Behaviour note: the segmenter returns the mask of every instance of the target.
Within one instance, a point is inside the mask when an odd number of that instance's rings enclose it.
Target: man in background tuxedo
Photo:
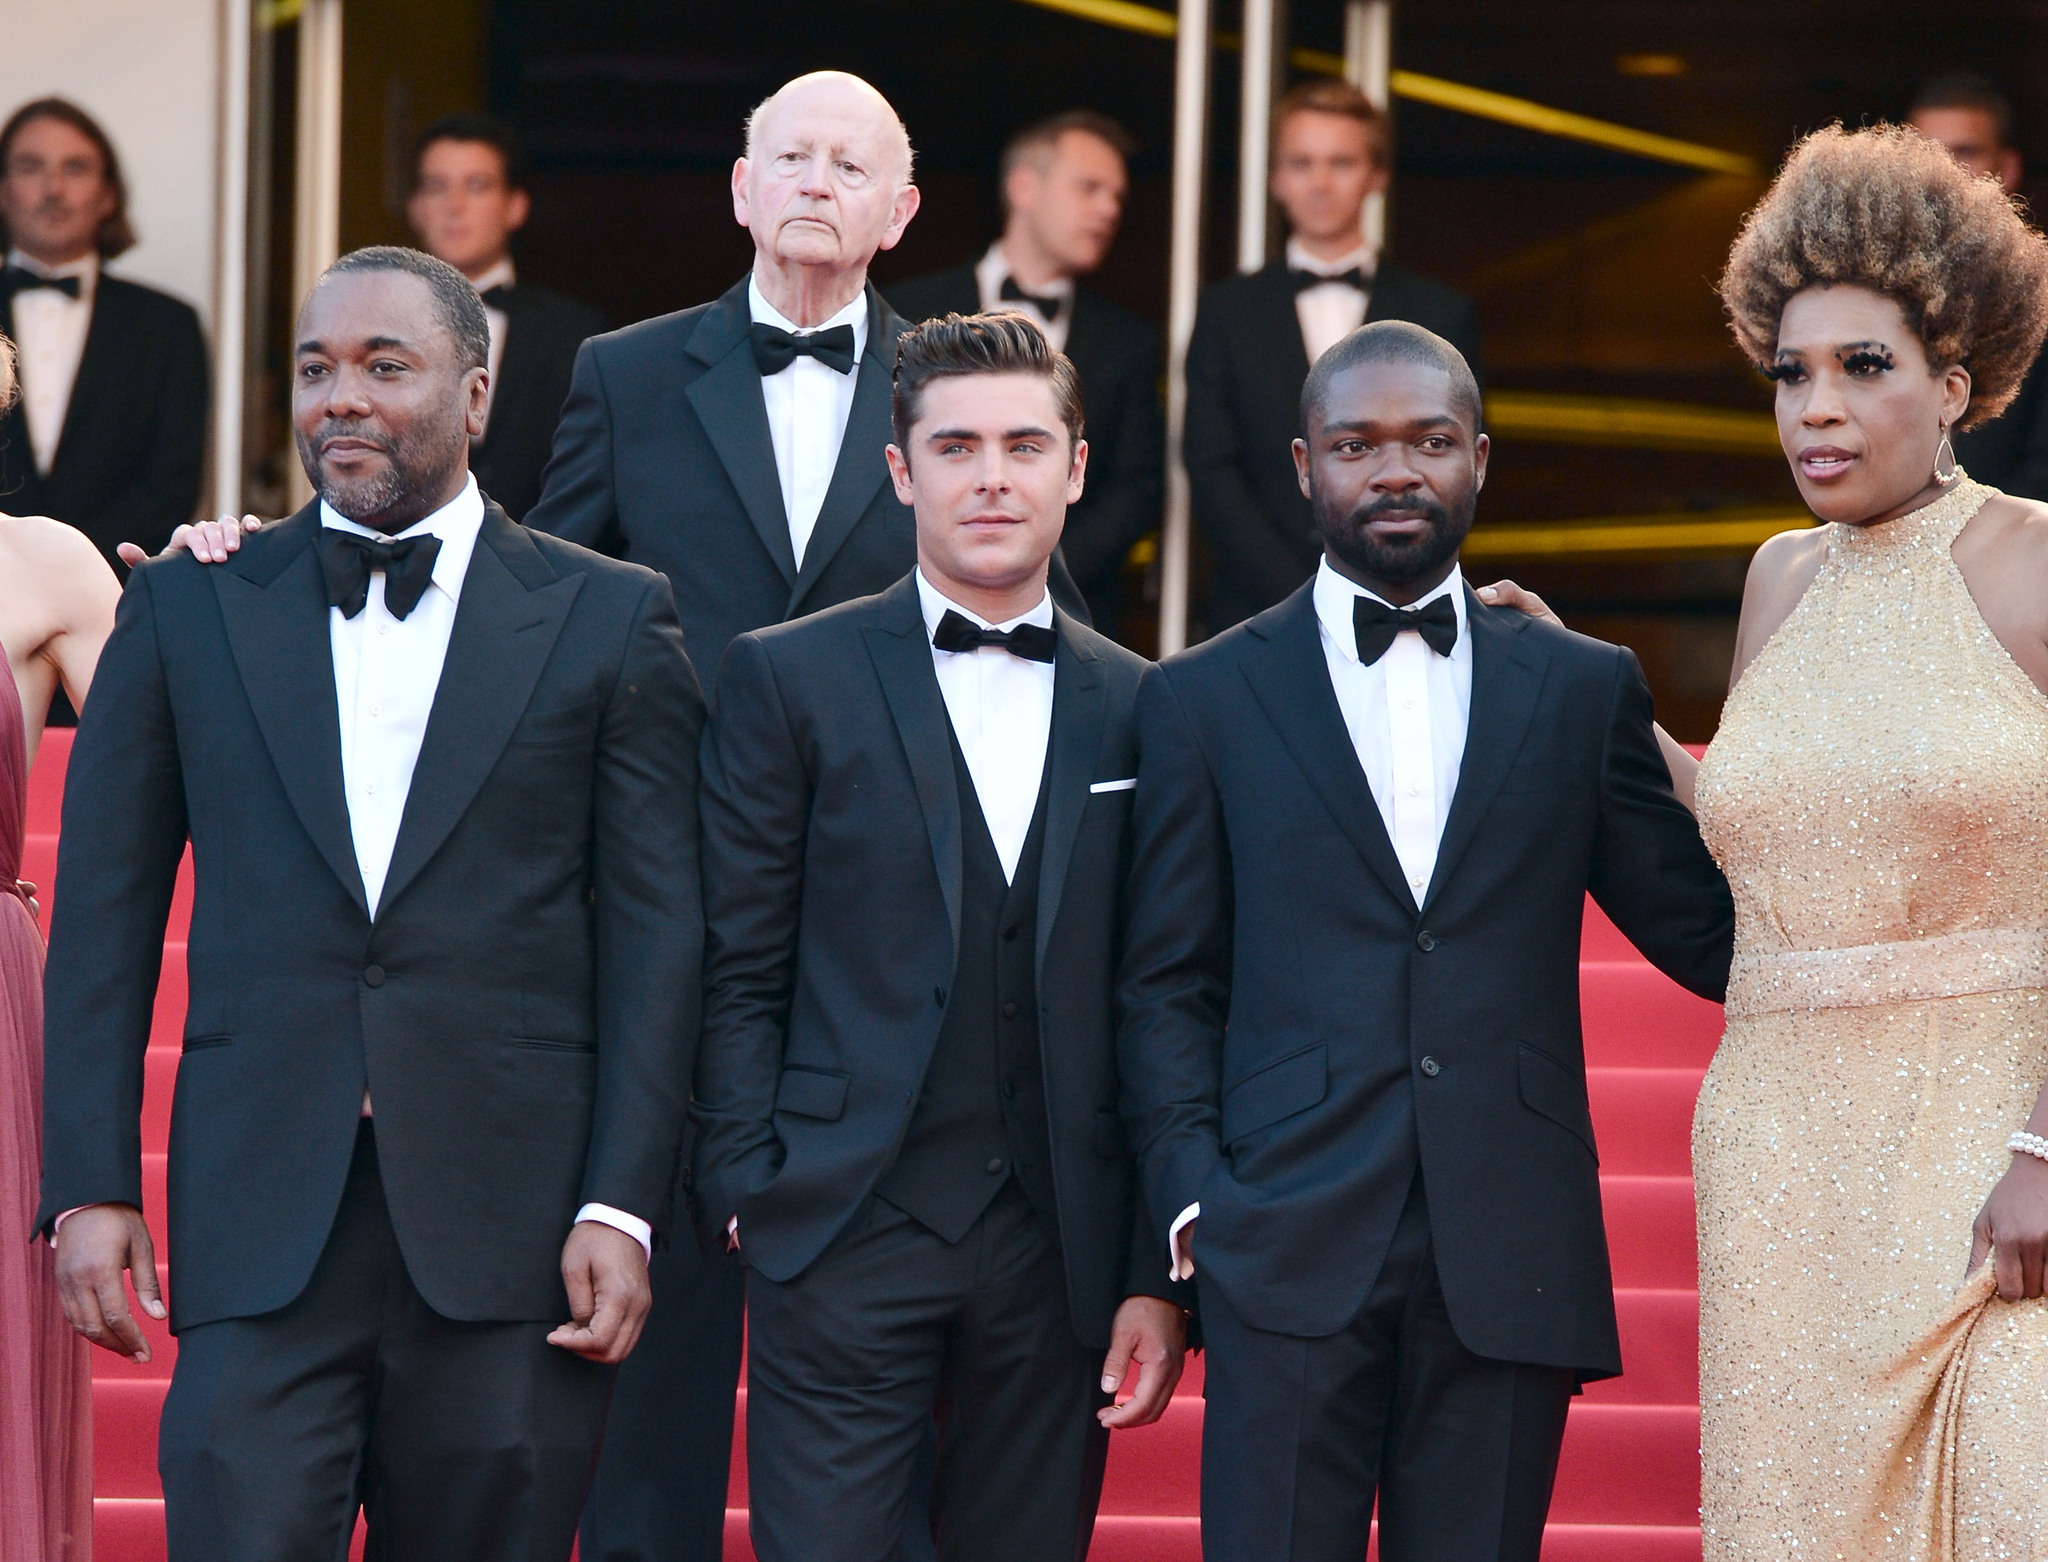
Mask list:
[[[0,276],[0,331],[18,344],[21,395],[0,418],[0,510],[52,516],[85,532],[124,577],[115,546],[129,539],[154,552],[193,514],[200,498],[209,394],[206,350],[194,309],[163,293],[107,274],[102,266],[133,246],[123,175],[112,143],[94,120],[67,99],[47,98],[22,106],[0,130],[0,245],[7,253]]]
[[[1365,321],[1410,320],[1453,342],[1477,373],[1479,344],[1475,310],[1469,299],[1384,259],[1364,241],[1362,222],[1366,199],[1386,189],[1391,170],[1387,120],[1360,91],[1344,82],[1319,80],[1291,89],[1275,107],[1270,189],[1286,214],[1290,233],[1283,254],[1258,271],[1214,284],[1201,301],[1185,367],[1188,399],[1184,460],[1192,485],[1193,511],[1214,556],[1214,574],[1201,618],[1216,633],[1283,599],[1316,570],[1322,544],[1287,451],[1298,432],[1299,395],[1310,365],[1329,347]]]
[[[2024,158],[2018,147],[2011,100],[1988,79],[1974,72],[1951,72],[1925,82],[1915,96],[1907,118],[1913,128],[1944,146],[1971,174],[1994,177],[2008,193],[2018,193],[2024,176]],[[1973,477],[2013,494],[2036,499],[2048,498],[2048,370],[2037,356],[2012,404],[1995,420],[1952,436],[1955,455]]]
[[[517,278],[511,253],[512,238],[528,219],[531,204],[518,145],[510,127],[487,115],[454,115],[433,122],[418,137],[408,218],[424,249],[462,271],[482,296],[491,328],[490,385],[485,431],[472,450],[471,467],[482,490],[515,520],[522,520],[537,502],[558,419],[582,342],[606,328],[598,312],[567,296]]]
[[[703,704],[662,578],[522,529],[480,494],[466,462],[485,410],[488,326],[475,291],[454,268],[415,251],[381,248],[345,255],[316,285],[298,319],[292,408],[301,457],[320,499],[215,565],[177,556],[139,566],[101,661],[72,762],[48,981],[42,1228],[54,1231],[60,1296],[82,1335],[142,1361],[149,1348],[123,1300],[124,1269],[150,1315],[163,1317],[141,1197],[139,1108],[165,920],[188,840],[195,872],[189,1001],[168,1172],[178,1358],[163,1416],[159,1456],[172,1561],[344,1555],[360,1504],[376,1555],[421,1562],[524,1562],[569,1556],[618,1362],[631,1352],[649,1304],[647,1254],[666,1226],[695,1041],[702,928],[694,799]]]
[[[1654,964],[1697,994],[1720,1000],[1732,953],[1733,901],[1666,769],[1642,671],[1632,655],[1467,592],[1456,562],[1487,467],[1476,381],[1454,347],[1418,326],[1367,325],[1325,353],[1306,381],[1294,461],[1327,550],[1315,576],[1276,607],[1149,672],[1141,692],[1128,945],[1119,985],[1125,1106],[1156,1224],[1172,1233],[1158,1260],[1197,1280],[1206,1346],[1202,1554],[1212,1562],[1357,1562],[1378,1502],[1379,1554],[1389,1562],[1536,1562],[1569,1402],[1579,1382],[1621,1371],[1579,1018],[1579,936],[1588,892]]]
[[[1120,227],[1134,142],[1116,121],[1090,110],[1071,110],[1031,126],[1011,139],[1000,161],[1005,230],[980,259],[890,288],[890,299],[907,320],[1012,309],[1033,320],[1079,372],[1089,428],[1090,476],[1086,492],[1068,513],[1060,549],[1099,629],[1115,636],[1124,614],[1124,562],[1134,543],[1158,526],[1164,459],[1159,333],[1148,322],[1080,285],[1078,279],[1099,269]]]
[[[938,1414],[929,1521],[941,1562],[1071,1562],[1087,1552],[1111,1429],[1156,1420],[1179,1374],[1185,1325],[1120,1132],[1112,1002],[1141,660],[1055,610],[1046,582],[1065,507],[1082,493],[1088,455],[1074,370],[1020,314],[924,322],[899,344],[890,464],[897,493],[917,514],[918,568],[883,594],[736,638],[726,657],[705,750],[706,1038],[697,1084],[700,1195],[706,1224],[729,1233],[749,1266],[748,1478],[754,1549],[764,1562],[869,1562],[892,1552],[923,1493],[919,1457]]]

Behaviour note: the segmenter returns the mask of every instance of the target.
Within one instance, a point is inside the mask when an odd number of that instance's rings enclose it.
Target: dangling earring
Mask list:
[[[1944,486],[1954,481],[1960,470],[1947,430],[1943,427],[1934,465],[1934,480]]]

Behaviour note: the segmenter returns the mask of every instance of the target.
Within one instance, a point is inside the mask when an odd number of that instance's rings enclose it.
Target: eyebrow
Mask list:
[[[1867,339],[1835,345],[1831,350],[1837,357],[1862,350],[1868,350],[1888,353],[1892,350],[1887,342],[1875,339]],[[1778,357],[1797,356],[1803,353],[1804,348],[1780,346],[1776,351]]]
[[[978,431],[966,429],[939,429],[928,435],[927,443],[972,440],[977,440],[983,437]],[[999,438],[1008,441],[1029,438],[1051,439],[1053,431],[1043,427],[1032,426],[1007,430]]]

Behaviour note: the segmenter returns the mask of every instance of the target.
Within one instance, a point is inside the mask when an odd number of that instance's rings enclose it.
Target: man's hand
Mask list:
[[[1975,1222],[1968,1272],[1974,1272],[1989,1251],[1992,1255],[1998,1294],[2007,1301],[2038,1298],[2044,1295],[2044,1267],[2048,1267],[2048,1163],[2026,1154],[2014,1153],[2010,1167],[1991,1192]]]
[[[123,1272],[131,1275],[137,1299],[146,1315],[161,1322],[168,1315],[160,1296],[151,1237],[140,1211],[128,1204],[99,1204],[80,1209],[66,1216],[56,1243],[56,1277],[61,1305],[71,1326],[89,1342],[144,1364],[152,1360],[149,1342],[128,1308]]]
[[[190,525],[182,524],[175,529],[161,556],[188,550],[201,563],[221,563],[239,549],[243,533],[259,530],[264,523],[255,515],[244,515],[238,523],[231,515]],[[149,556],[139,545],[124,542],[117,545],[117,553],[123,563],[132,568],[146,561]]]
[[[1100,1423],[1112,1430],[1144,1426],[1159,1420],[1183,1371],[1186,1343],[1186,1314],[1179,1306],[1159,1298],[1139,1295],[1126,1298],[1114,1317],[1110,1347],[1103,1366],[1102,1390],[1114,1396],[1130,1384],[1131,1392],[1120,1402],[1097,1411]],[[1137,1367],[1135,1384],[1131,1383],[1131,1367]]]
[[[575,1225],[564,1247],[561,1266],[573,1321],[554,1329],[547,1342],[599,1363],[615,1365],[627,1358],[637,1342],[652,1302],[646,1255],[636,1238],[601,1222],[584,1221]]]
[[[1502,580],[1492,585],[1479,588],[1477,594],[1488,605],[1516,610],[1561,627],[1562,622],[1540,597],[1510,580]]]

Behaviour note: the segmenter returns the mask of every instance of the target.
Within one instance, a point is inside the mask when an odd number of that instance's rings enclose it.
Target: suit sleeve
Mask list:
[[[598,1079],[592,1137],[580,1202],[609,1205],[665,1230],[699,1029],[703,932],[698,853],[697,765],[705,708],[665,579],[646,586],[599,729],[596,762],[593,893],[598,956]]]
[[[570,387],[555,430],[551,454],[543,473],[541,497],[524,519],[527,526],[615,556],[623,554],[625,540],[620,532],[615,485],[613,422],[608,389],[594,341],[586,340],[577,352]]]
[[[63,842],[45,984],[43,1175],[38,1230],[68,1209],[99,1203],[142,1204],[140,1112],[147,1049],[169,908],[187,836],[184,783],[159,639],[152,575],[164,566],[146,566],[135,574],[122,596],[114,629],[102,652],[69,764],[62,817]]]
[[[1143,1177],[1153,1234],[1152,1273],[1163,1278],[1167,1265],[1163,1234],[1181,1210],[1201,1197],[1202,1188],[1221,1162],[1220,1115],[1222,1046],[1229,1001],[1234,907],[1230,855],[1219,793],[1168,671],[1155,667],[1146,673],[1138,695],[1140,763],[1132,816],[1132,864],[1126,891],[1127,948],[1119,970],[1117,1052],[1124,1114]]]
[[[1148,334],[1143,349],[1123,379],[1117,420],[1118,438],[1110,460],[1095,468],[1092,449],[1088,486],[1092,496],[1084,511],[1085,524],[1063,537],[1062,549],[1077,581],[1091,581],[1118,569],[1134,544],[1160,522],[1164,468],[1164,421],[1159,397],[1160,365],[1157,339]]]
[[[1608,734],[1603,759],[1601,804],[1588,887],[1595,901],[1638,950],[1664,973],[1698,995],[1719,1003],[1724,997],[1732,952],[1734,906],[1727,882],[1705,846],[1693,815],[1677,800],[1653,730],[1653,701],[1636,657],[1626,649],[1616,651]]]
[[[753,634],[732,641],[720,671],[715,711],[703,745],[703,801],[707,930],[705,1028],[693,1112],[699,1131],[696,1179],[706,1225],[720,1230],[780,1166],[780,1147],[773,1123],[793,996],[811,785],[767,650]]]
[[[1290,521],[1269,515],[1247,472],[1247,457],[1230,398],[1234,376],[1228,345],[1212,304],[1198,316],[1188,350],[1185,372],[1187,403],[1182,459],[1190,481],[1193,514],[1216,557],[1216,574],[1242,580],[1264,600],[1277,602],[1298,588],[1302,577],[1293,564],[1304,552],[1305,540],[1292,535]]]
[[[147,447],[131,478],[91,512],[72,517],[73,524],[99,540],[110,554],[113,541],[134,541],[152,556],[161,551],[178,525],[191,521],[197,512],[203,481],[210,382],[206,348],[196,314],[181,304],[165,313],[165,338],[160,377],[146,426]]]

